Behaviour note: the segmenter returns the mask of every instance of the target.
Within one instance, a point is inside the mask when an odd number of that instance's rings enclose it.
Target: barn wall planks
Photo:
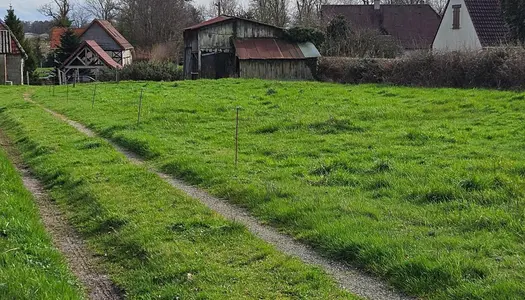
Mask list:
[[[240,62],[240,77],[243,78],[277,79],[296,80],[313,80],[314,76],[307,60],[244,60]]]

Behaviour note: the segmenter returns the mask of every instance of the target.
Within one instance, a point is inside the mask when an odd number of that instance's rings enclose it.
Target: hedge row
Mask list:
[[[521,48],[506,48],[489,50],[477,52],[452,52],[446,53],[418,52],[399,59],[361,59],[325,57],[320,60],[318,76],[321,81],[327,81],[343,83],[382,83],[411,86],[438,87],[471,88],[524,89],[525,85],[525,50]]]
[[[183,79],[183,72],[182,67],[178,66],[177,64],[165,62],[146,62],[143,61],[139,62],[135,62],[118,71],[118,79],[121,80],[152,81],[174,81]],[[100,78],[101,81],[115,81],[117,77],[114,70],[110,70],[105,72]]]

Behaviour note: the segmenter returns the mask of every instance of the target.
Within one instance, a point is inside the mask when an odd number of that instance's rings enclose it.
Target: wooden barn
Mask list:
[[[22,85],[24,82],[24,63],[27,58],[27,55],[19,42],[5,23],[0,19],[0,84],[9,84]]]
[[[228,16],[220,16],[185,29],[184,34],[185,49],[184,58],[184,74],[186,79],[205,78],[215,79],[229,77],[300,80],[311,80],[316,76],[317,62],[320,53],[312,43],[297,43],[286,40],[284,32],[282,28],[250,20]]]

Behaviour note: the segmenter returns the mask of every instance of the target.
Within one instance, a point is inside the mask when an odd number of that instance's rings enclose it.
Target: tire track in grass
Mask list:
[[[71,226],[56,204],[50,200],[41,182],[32,175],[30,171],[22,162],[18,153],[4,133],[0,129],[0,143],[6,151],[11,161],[19,173],[23,181],[24,186],[33,196],[37,205],[42,221],[46,230],[50,235],[54,244],[66,259],[70,269],[77,277],[86,289],[89,299],[98,300],[110,300],[123,298],[118,288],[116,288],[107,275],[99,272],[99,262],[88,249],[83,241]]]
[[[29,93],[24,95],[25,100],[40,107],[47,112],[68,124],[89,137],[98,137],[105,140],[132,162],[139,165],[145,165],[149,171],[155,174],[175,188],[198,200],[214,211],[229,219],[240,223],[247,227],[251,233],[272,245],[280,251],[288,255],[296,257],[308,264],[319,266],[334,278],[341,287],[359,296],[369,299],[387,300],[394,299],[416,299],[401,293],[383,281],[377,278],[346,264],[325,258],[306,245],[301,243],[269,226],[263,225],[255,218],[249,214],[246,210],[213,196],[202,190],[166,174],[147,166],[144,160],[136,154],[103,137],[99,136],[93,131],[80,123],[69,119],[65,116],[31,100]]]

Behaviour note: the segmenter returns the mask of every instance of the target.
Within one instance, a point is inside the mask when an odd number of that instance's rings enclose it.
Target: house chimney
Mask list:
[[[376,10],[380,10],[380,0],[374,0],[374,9]]]

